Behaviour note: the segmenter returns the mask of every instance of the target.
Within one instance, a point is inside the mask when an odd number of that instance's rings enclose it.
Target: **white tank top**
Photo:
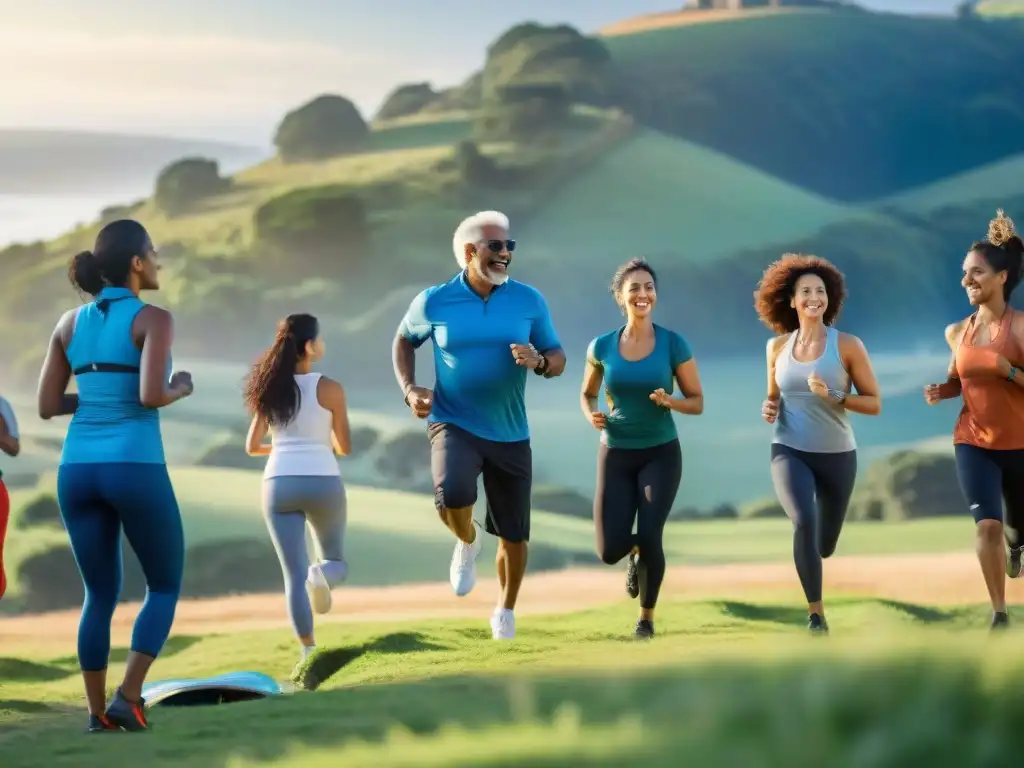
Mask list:
[[[266,464],[263,477],[268,478],[283,476],[339,476],[340,472],[331,437],[333,420],[331,412],[320,405],[317,398],[317,387],[322,374],[318,373],[295,374],[295,380],[300,392],[299,407],[289,424],[270,428],[272,448]]]

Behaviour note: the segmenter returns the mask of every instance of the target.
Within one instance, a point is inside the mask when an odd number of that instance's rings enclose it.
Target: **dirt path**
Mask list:
[[[987,597],[973,553],[953,553],[938,555],[866,557],[836,557],[825,564],[826,595],[840,593],[882,597],[916,603],[952,605],[985,603]],[[447,582],[382,588],[342,588],[335,591],[333,612],[317,621],[338,623],[473,617],[484,620],[497,599],[497,585],[487,578],[466,598],[456,599]],[[768,594],[799,605],[801,597],[793,568],[788,562],[786,563],[670,567],[662,594],[670,597],[701,598],[746,598]],[[523,615],[567,612],[626,600],[622,568],[601,569],[578,569],[527,576],[517,613]],[[288,627],[283,595],[275,593],[182,602],[178,607],[174,634],[190,635]],[[55,653],[65,653],[74,648],[79,613],[78,609],[38,615],[0,619],[3,656],[30,647],[36,654],[53,647]],[[138,604],[121,604],[114,617],[113,636],[114,644],[127,645]],[[1008,584],[1008,600],[1024,603],[1024,580]]]

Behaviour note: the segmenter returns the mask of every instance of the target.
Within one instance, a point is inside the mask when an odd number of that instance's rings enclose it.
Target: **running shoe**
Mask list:
[[[626,575],[626,592],[632,598],[637,598],[639,594],[639,583],[637,557],[636,552],[632,551],[628,556]]]
[[[467,544],[458,539],[453,552],[450,568],[450,583],[457,596],[461,597],[469,594],[475,586],[476,580],[475,562],[479,555],[482,548],[483,538],[483,532],[479,524],[473,519],[476,536],[472,544]]]
[[[113,732],[122,730],[118,726],[108,719],[106,715],[89,715],[88,733],[94,733]]]
[[[332,606],[332,596],[330,586],[319,563],[309,566],[305,587],[313,610],[319,614],[325,614],[329,612]]]
[[[809,614],[807,627],[810,632],[815,635],[827,635],[830,631],[823,615],[815,613]]]
[[[145,700],[140,698],[139,702],[131,702],[124,697],[119,687],[105,714],[105,718],[118,727],[126,731],[140,731],[148,729],[148,722],[145,712]]]
[[[990,628],[992,631],[1007,629],[1009,626],[1008,614],[1005,612],[995,612],[994,611]]]
[[[637,621],[634,633],[635,638],[644,640],[653,638],[655,634],[654,626],[652,620],[642,619]]]
[[[513,611],[502,608],[497,608],[491,617],[490,622],[492,630],[492,637],[496,640],[510,640],[515,638],[515,619]]]
[[[1014,579],[1018,578],[1021,574],[1022,568],[1022,551],[1024,551],[1024,546],[1013,547],[1009,546],[1006,558],[1006,574],[1009,578]]]

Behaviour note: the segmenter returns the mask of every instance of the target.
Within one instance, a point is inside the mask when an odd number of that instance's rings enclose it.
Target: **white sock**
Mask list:
[[[304,660],[310,656],[316,649],[315,644],[310,646],[303,646],[302,653],[302,659]]]

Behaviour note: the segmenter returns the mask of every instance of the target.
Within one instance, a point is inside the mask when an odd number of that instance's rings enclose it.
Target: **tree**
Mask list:
[[[398,86],[389,94],[375,116],[375,119],[384,120],[402,117],[418,113],[425,107],[437,99],[439,95],[431,87],[429,83],[425,82]]]
[[[369,228],[365,203],[350,188],[338,185],[294,189],[259,206],[254,215],[254,231],[257,243],[269,260],[271,269],[296,281],[311,277],[339,278],[350,277],[360,269],[369,243]]]
[[[475,128],[480,137],[491,140],[511,140],[523,143],[545,141],[555,137],[565,125],[571,113],[571,100],[566,88],[559,84],[510,84],[497,89],[485,102],[477,118]]]
[[[363,145],[370,130],[356,107],[349,99],[335,95],[322,95],[286,114],[276,131],[274,143],[282,160],[289,163],[326,159],[355,151]]]
[[[220,176],[218,161],[199,157],[191,157],[179,160],[167,166],[158,174],[155,186],[154,199],[158,207],[169,216],[175,216],[185,212],[197,201],[220,193],[230,186],[230,181]]]

